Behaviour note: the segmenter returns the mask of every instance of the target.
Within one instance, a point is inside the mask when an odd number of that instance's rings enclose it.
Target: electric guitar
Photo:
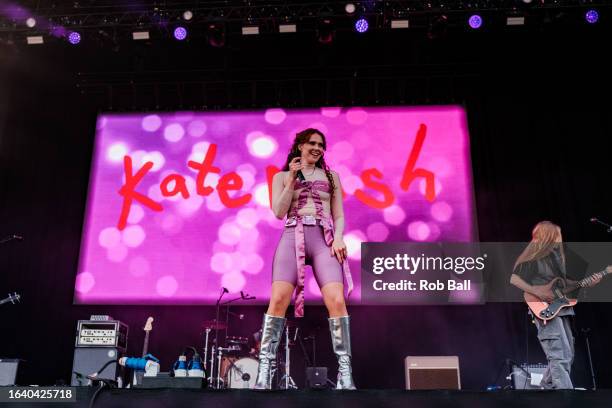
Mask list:
[[[148,353],[149,338],[152,328],[152,324],[155,318],[151,317],[148,317],[143,330],[145,331],[145,337],[143,346],[142,357],[145,357]],[[141,385],[143,381],[144,375],[144,371],[134,371],[133,376],[133,385]]]
[[[556,278],[547,284],[542,286],[552,292],[554,299],[549,303],[544,301],[530,293],[524,292],[524,299],[533,315],[544,323],[556,317],[563,308],[571,307],[577,305],[577,299],[570,299],[565,296],[570,293],[579,288],[583,288],[589,286],[596,278],[602,278],[607,275],[612,274],[612,266],[608,266],[607,268],[599,272],[593,274],[581,280],[565,286],[565,281],[561,278]]]
[[[0,300],[0,305],[6,303],[10,303],[14,304],[20,300],[20,295],[16,293],[11,294],[9,293],[7,298]]]
[[[150,316],[147,320],[144,328],[145,334],[146,332],[143,346],[143,350],[142,354],[143,358],[147,353],[148,355],[148,348],[150,331],[152,330],[152,324],[154,320],[154,318]]]

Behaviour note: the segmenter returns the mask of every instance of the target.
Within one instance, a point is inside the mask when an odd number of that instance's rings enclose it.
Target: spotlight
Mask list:
[[[482,27],[483,21],[482,17],[479,15],[476,14],[471,16],[470,17],[468,21],[469,26],[473,29],[478,29]]]
[[[70,32],[68,36],[68,40],[70,44],[75,45],[79,44],[81,41],[81,36],[79,32],[73,31],[74,32]]]
[[[597,10],[591,9],[586,12],[585,15],[586,22],[590,24],[594,24],[598,22],[599,18],[599,14]]]
[[[179,26],[174,29],[173,35],[176,40],[181,41],[185,40],[187,37],[188,33],[186,28],[181,26]]]
[[[189,10],[186,10],[183,14],[183,19],[186,21],[188,21],[192,20],[193,16],[193,12]]]
[[[225,44],[225,26],[220,23],[212,23],[208,25],[206,33],[207,40],[210,46],[217,48],[222,48]]]
[[[351,14],[355,13],[356,7],[354,3],[348,3],[345,5],[345,9],[346,13]]]
[[[334,41],[335,32],[334,25],[332,20],[328,18],[324,18],[319,21],[317,27],[317,35],[318,41],[322,44],[330,44]]]
[[[368,22],[365,18],[359,18],[355,23],[355,30],[360,33],[364,33],[367,32],[369,27]]]
[[[29,28],[34,28],[36,26],[37,22],[35,18],[31,17],[29,17],[26,21],[26,26]]]

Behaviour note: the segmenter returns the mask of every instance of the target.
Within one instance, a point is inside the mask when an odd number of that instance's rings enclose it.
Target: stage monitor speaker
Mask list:
[[[524,363],[519,366],[515,365],[512,365],[512,378],[514,389],[521,390],[541,389],[541,383],[544,373],[547,368],[547,364],[528,364]]]
[[[20,359],[0,359],[0,386],[11,386],[15,385],[18,367]]]
[[[327,367],[306,367],[306,382],[307,388],[314,389],[322,389],[327,388]]]
[[[459,360],[457,356],[409,356],[405,358],[405,373],[406,389],[411,390],[424,390],[443,389],[456,390],[461,389],[459,364]]]
[[[123,377],[123,368],[118,364],[117,360],[121,357],[120,352],[117,348],[99,347],[95,347],[81,348],[79,347],[74,350],[73,366],[71,378],[71,386],[86,386],[91,383],[86,377],[91,374],[98,373],[97,378],[106,379],[116,381],[119,376]],[[97,372],[107,363],[109,363],[101,372]]]

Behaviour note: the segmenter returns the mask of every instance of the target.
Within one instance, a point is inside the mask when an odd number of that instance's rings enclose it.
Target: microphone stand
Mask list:
[[[589,336],[590,328],[582,328],[581,330],[584,335],[585,339],[586,346],[589,365],[592,382],[593,386],[592,390],[596,390],[597,388],[596,383],[596,379],[594,371],[592,358],[591,353],[589,338]]]
[[[221,293],[216,303],[216,307],[215,330],[215,334],[213,347],[211,351],[212,356],[211,363],[211,374],[210,378],[211,380],[211,385],[213,384],[214,374],[213,375],[214,369],[214,358],[215,350],[219,348],[218,340],[219,328],[219,324],[220,306],[221,300],[228,289],[223,288]],[[220,374],[220,365],[217,369]],[[219,386],[219,381],[217,381],[217,389]]]

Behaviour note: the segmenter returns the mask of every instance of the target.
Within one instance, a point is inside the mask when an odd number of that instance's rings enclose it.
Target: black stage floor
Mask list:
[[[434,391],[376,390],[341,391],[322,390],[276,391],[225,390],[221,391],[185,389],[158,389],[138,390],[115,389],[102,391],[95,400],[94,407],[105,407],[156,408],[160,407],[245,408],[332,408],[356,407],[413,408],[459,408],[502,407],[539,408],[612,408],[612,390],[584,391],[497,391],[493,392],[449,391],[438,390]],[[57,408],[61,406],[72,407],[88,407],[94,390],[83,386],[77,393],[77,403],[65,404],[58,403],[36,404],[25,403],[6,404],[1,406],[26,407],[44,406]]]

